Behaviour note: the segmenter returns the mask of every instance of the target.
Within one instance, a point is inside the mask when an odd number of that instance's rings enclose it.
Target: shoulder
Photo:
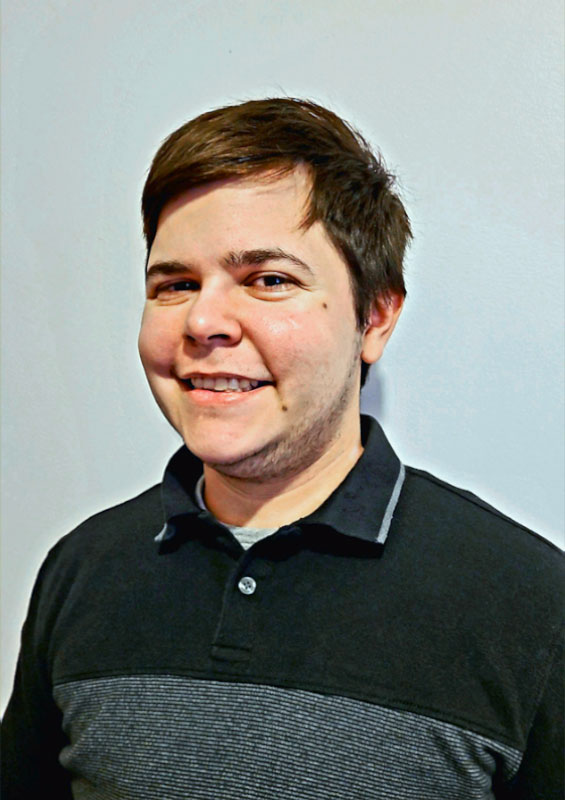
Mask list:
[[[562,551],[546,539],[505,515],[469,491],[456,487],[424,471],[407,466],[406,477],[398,508],[403,535],[408,537],[414,546],[423,548],[428,554],[432,552],[444,572],[455,571],[461,580],[485,582],[505,588],[504,594],[526,595],[534,589],[536,596],[562,596],[565,583],[565,557]]]
[[[151,547],[155,547],[153,540],[163,525],[160,485],[158,484],[134,497],[112,507],[103,510],[86,519],[72,531],[61,538],[50,550],[42,568],[42,573],[49,572],[56,568],[58,571],[76,564],[91,565],[101,560],[122,559],[128,554],[135,556]]]
[[[429,524],[433,527],[438,524],[447,524],[452,533],[471,530],[511,539],[503,543],[517,543],[525,547],[539,548],[540,552],[548,552],[550,558],[562,559],[564,553],[548,540],[509,517],[470,491],[454,486],[427,472],[411,467],[406,467],[405,491],[408,501],[408,507],[422,518],[422,524]]]
[[[129,585],[151,560],[157,547],[153,539],[164,522],[160,496],[160,484],[127,501],[93,515],[63,537],[51,548],[43,562],[35,581],[25,626],[26,635],[47,646],[56,622],[67,608],[71,608],[80,600],[97,595],[108,598],[120,586]]]
[[[384,557],[388,557],[402,576],[403,582],[398,591],[408,593],[411,602],[429,613],[432,631],[454,624],[458,635],[476,652],[482,651],[486,660],[495,652],[507,660],[509,674],[522,669],[525,676],[533,669],[541,681],[563,630],[565,602],[565,558],[563,552],[549,541],[506,516],[472,493],[453,486],[423,471],[407,467],[406,477]]]
[[[162,523],[163,512],[161,502],[161,485],[157,484],[136,496],[116,505],[101,511],[88,518],[63,539],[69,545],[74,544],[86,536],[93,534],[104,537],[117,538],[121,544],[122,536],[130,540],[136,534],[143,534],[157,525],[156,535]]]

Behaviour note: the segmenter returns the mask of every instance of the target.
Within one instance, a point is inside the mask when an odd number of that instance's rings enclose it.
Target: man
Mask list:
[[[561,798],[559,701],[563,566],[558,550],[469,494],[401,464],[375,421],[359,416],[359,392],[369,366],[379,359],[397,321],[404,298],[402,263],[411,228],[390,176],[359,134],[332,113],[308,101],[274,98],[207,112],[170,135],[154,159],[143,194],[147,297],[138,346],[156,402],[186,443],[170,460],[161,485],[84,523],[52,549],[40,573],[25,626],[15,688],[4,722],[6,797],[38,797],[49,791],[59,798],[332,798],[544,798]]]

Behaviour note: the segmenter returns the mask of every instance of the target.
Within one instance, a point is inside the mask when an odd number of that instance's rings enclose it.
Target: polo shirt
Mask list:
[[[161,485],[86,521],[52,548],[38,576],[24,628],[14,691],[4,719],[4,800],[51,796],[84,800],[235,800],[406,800],[488,798],[562,798],[561,767],[563,559],[558,549],[471,495],[419,470],[403,467],[374,419],[362,417],[363,455],[336,491],[316,511],[243,549],[227,528],[198,506],[192,493],[203,466],[184,446],[170,459]]]

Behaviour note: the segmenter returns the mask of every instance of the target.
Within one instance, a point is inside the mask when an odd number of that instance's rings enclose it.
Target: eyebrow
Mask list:
[[[262,264],[268,261],[273,261],[282,260],[287,261],[297,266],[313,277],[313,272],[310,266],[300,258],[277,247],[275,248],[259,249],[255,249],[231,252],[222,260],[227,267],[237,267]]]
[[[191,264],[173,260],[171,261],[167,261],[157,262],[146,270],[146,283],[155,276],[172,276],[180,274],[185,274],[187,270],[193,269]]]
[[[297,256],[276,247],[244,250],[240,251],[231,251],[222,258],[222,263],[228,268],[236,269],[248,266],[260,265],[268,261],[289,261],[311,277],[315,275],[309,265]],[[155,263],[148,268],[146,274],[146,282],[157,275],[162,276],[177,275],[195,269],[193,263],[170,260]]]

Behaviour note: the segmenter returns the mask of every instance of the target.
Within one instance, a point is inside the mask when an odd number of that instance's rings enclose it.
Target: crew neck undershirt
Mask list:
[[[276,532],[279,527],[269,528],[256,528],[252,527],[231,525],[223,522],[214,517],[215,521],[227,528],[235,537],[244,549],[247,549],[261,539],[266,537]],[[195,487],[195,498],[198,505],[201,509],[211,514],[204,501],[204,474],[202,474],[198,480]]]

